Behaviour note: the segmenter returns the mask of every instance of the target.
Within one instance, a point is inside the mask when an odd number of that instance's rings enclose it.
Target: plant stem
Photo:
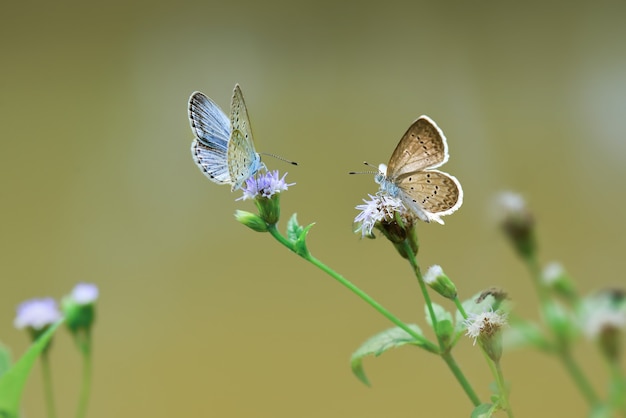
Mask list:
[[[81,390],[79,401],[76,414],[76,418],[84,418],[86,415],[87,407],[90,394],[91,380],[92,357],[91,356],[91,342],[90,333],[88,330],[84,340],[79,343],[83,358],[83,372]]]
[[[481,404],[481,402],[471,385],[467,380],[453,357],[451,353],[448,351],[441,353],[441,356],[459,383],[474,406],[477,406]]]
[[[500,399],[500,403],[501,407],[505,410],[509,418],[513,418],[513,413],[509,403],[508,394],[508,390],[505,383],[501,367],[499,362],[494,362],[496,373],[496,381],[499,389]]]
[[[405,240],[403,243],[404,250],[406,253],[410,264],[417,279],[427,307],[431,321],[433,329],[436,335],[441,351],[446,351],[446,348],[438,330],[438,324],[437,320],[428,291],[427,287],[423,279],[419,265],[417,262],[416,257],[409,243]]]
[[[435,353],[439,353],[439,348],[421,335],[417,333],[371,297],[352,283],[310,254],[300,256],[329,275],[351,291],[389,320],[417,340],[426,349],[431,352]],[[268,225],[268,230],[273,237],[283,245],[295,253],[296,252],[292,242],[280,234],[275,225]]]
[[[44,391],[46,402],[47,414],[48,418],[56,418],[56,410],[54,401],[52,380],[51,373],[50,363],[48,354],[49,350],[49,346],[45,349],[44,349],[41,355],[42,373],[43,382],[44,386]]]
[[[295,249],[294,244],[281,234],[278,230],[275,225],[267,224],[268,232],[279,242],[288,249],[297,254],[323,271],[332,277],[359,297],[392,322],[402,329],[418,341],[426,349],[434,353],[439,353],[475,407],[481,404],[480,400],[467,380],[450,352],[446,351],[442,352],[441,349],[414,331],[372,298],[349,281],[316,258],[309,253],[303,254],[298,254]],[[430,302],[430,299],[414,256],[407,243],[404,244],[408,247],[408,254],[412,254],[413,262],[409,259],[412,265],[425,294],[425,298]],[[433,324],[437,324],[431,304],[429,303],[431,316],[433,320]]]
[[[621,371],[619,360],[606,358],[609,369],[611,381],[610,380],[609,403],[615,412],[619,412],[622,416],[626,418],[626,378]]]
[[[591,406],[599,404],[599,399],[593,388],[584,374],[573,358],[568,346],[561,341],[556,343],[558,356],[578,388]],[[539,297],[541,310],[544,318],[547,318],[545,308],[549,300],[549,295],[546,288],[542,284],[542,275],[537,256],[531,255],[524,259],[531,275],[532,280]],[[550,330],[554,336],[554,330],[550,327]]]
[[[599,403],[599,399],[586,377],[583,374],[581,370],[571,355],[569,349],[559,347],[559,357],[567,370],[579,389],[590,405],[594,406]]]
[[[468,316],[458,297],[455,297],[453,301],[459,312],[460,312],[464,319],[468,319]]]

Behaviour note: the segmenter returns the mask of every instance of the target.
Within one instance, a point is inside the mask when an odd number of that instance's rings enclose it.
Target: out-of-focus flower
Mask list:
[[[17,309],[17,315],[14,321],[15,328],[22,329],[29,327],[36,330],[40,330],[52,324],[62,317],[55,300],[51,298],[41,298],[28,300],[20,304]]]
[[[494,203],[494,214],[497,221],[511,241],[520,255],[525,258],[534,256],[536,249],[536,244],[534,234],[534,219],[531,212],[528,209],[525,201],[521,195],[511,192],[504,192],[496,196]]]

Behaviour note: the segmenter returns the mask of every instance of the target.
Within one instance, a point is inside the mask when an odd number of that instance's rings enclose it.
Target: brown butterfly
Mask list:
[[[435,221],[444,225],[441,216],[448,215],[454,212],[463,204],[463,192],[459,181],[453,176],[435,169],[445,163],[449,157],[446,139],[443,133],[436,123],[427,116],[423,115],[414,122],[405,133],[396,147],[387,165],[381,163],[375,180],[380,186],[380,191],[394,197],[399,198],[417,217],[426,222]]]

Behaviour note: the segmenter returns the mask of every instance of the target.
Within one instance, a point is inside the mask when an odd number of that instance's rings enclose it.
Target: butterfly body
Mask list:
[[[380,186],[380,192],[398,198],[417,216],[425,222],[435,221],[442,224],[441,216],[448,215],[454,212],[462,205],[463,193],[460,183],[455,177],[435,169],[447,162],[449,157],[446,139],[441,130],[430,118],[424,115],[418,118],[409,128],[396,147],[387,165],[381,164],[375,180]]]
[[[240,188],[247,179],[265,166],[255,149],[246,107],[240,87],[236,85],[234,89],[231,105],[231,115],[229,119],[219,106],[201,92],[194,92],[189,98],[189,118],[192,130],[196,137],[192,143],[191,150],[194,161],[203,173],[212,181],[218,184],[230,184],[233,191]]]

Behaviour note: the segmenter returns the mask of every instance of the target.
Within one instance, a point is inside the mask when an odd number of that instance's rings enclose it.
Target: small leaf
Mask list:
[[[433,311],[437,320],[437,334],[448,348],[452,338],[451,338],[454,333],[454,325],[452,317],[452,314],[440,305],[432,302]],[[432,319],[430,313],[427,306],[425,306],[426,315],[426,319],[429,325],[433,328]]]
[[[437,322],[448,321],[451,323],[453,322],[452,315],[451,313],[447,311],[444,307],[436,303],[432,303],[432,306]],[[426,318],[428,323],[432,328],[432,323],[430,313],[427,306],[425,306]]]
[[[306,245],[306,238],[310,229],[314,226],[315,223],[311,223],[303,229],[294,244],[294,251],[303,258],[307,258],[310,254],[308,249]]]
[[[395,327],[384,331],[373,336],[360,346],[353,354],[351,358],[351,367],[355,376],[365,384],[371,386],[362,366],[363,357],[370,355],[379,356],[387,350],[409,344],[423,347],[424,343],[415,339],[415,338],[399,327]],[[421,337],[423,335],[421,329],[416,324],[409,324],[408,327]]]
[[[474,409],[471,414],[471,418],[488,418],[492,416],[494,412],[494,408],[495,406],[491,404],[481,404]]]
[[[287,224],[287,238],[292,242],[296,242],[300,236],[303,230],[302,226],[300,226],[297,220],[297,215],[295,212],[288,221]]]
[[[5,373],[0,378],[0,417],[18,417],[19,405],[23,389],[30,371],[38,357],[47,346],[54,333],[63,320],[59,320],[54,324],[37,339],[20,359]]]

